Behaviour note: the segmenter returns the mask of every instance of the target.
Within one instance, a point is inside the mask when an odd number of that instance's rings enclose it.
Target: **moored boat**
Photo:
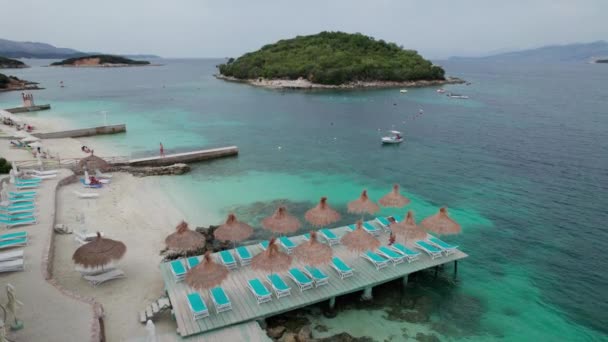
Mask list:
[[[404,141],[404,139],[401,133],[402,132],[392,130],[388,131],[389,135],[382,137],[382,143],[385,144],[398,144]]]

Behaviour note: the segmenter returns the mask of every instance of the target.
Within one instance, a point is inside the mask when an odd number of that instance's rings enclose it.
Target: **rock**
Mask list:
[[[303,327],[302,327],[298,333],[297,337],[297,341],[300,342],[308,342],[312,340],[312,330],[310,326],[311,325],[307,325]]]
[[[295,333],[289,332],[288,333],[284,333],[283,336],[277,341],[284,342],[298,342],[298,340],[296,338],[297,335]]]
[[[286,329],[284,326],[275,326],[277,327],[269,328],[267,330],[267,335],[272,338],[274,339],[278,339],[282,336]]]
[[[329,330],[327,326],[322,324],[319,324],[314,327],[315,330],[321,332],[325,332],[329,331]]]
[[[436,335],[432,334],[417,333],[415,338],[417,341],[426,342],[440,342],[440,340]]]
[[[152,167],[131,167],[129,172],[138,177],[154,176],[165,175],[181,175],[186,173],[190,171],[191,169],[189,165],[181,163],[168,166]]]

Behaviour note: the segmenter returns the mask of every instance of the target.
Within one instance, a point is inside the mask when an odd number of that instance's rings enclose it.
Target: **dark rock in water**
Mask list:
[[[440,340],[436,335],[432,334],[417,333],[415,338],[416,338],[417,341],[426,342],[440,342]]]
[[[277,327],[269,328],[267,330],[267,335],[272,338],[275,339],[277,339],[281,337],[286,330],[287,329],[283,326],[275,326]]]
[[[303,326],[299,331],[297,335],[297,341],[300,342],[307,342],[312,341],[312,330],[309,324],[305,326]]]
[[[296,336],[298,336],[294,333],[292,332],[288,332],[284,334],[278,341],[283,342],[298,342]]]
[[[338,334],[328,337],[320,339],[317,339],[314,341],[319,342],[375,342],[373,341],[375,340],[370,337],[359,337],[359,338],[351,336],[351,335],[345,332]]]
[[[120,165],[114,164],[104,169],[104,171],[109,172],[126,172],[131,174],[137,177],[156,176],[167,175],[181,175],[190,172],[191,168],[189,165],[181,163],[168,166],[148,167],[137,167],[125,165]],[[82,175],[83,173],[79,165],[72,167],[72,171],[76,174]]]
[[[325,332],[329,331],[328,327],[322,324],[317,324],[314,328],[314,330],[321,332]]]

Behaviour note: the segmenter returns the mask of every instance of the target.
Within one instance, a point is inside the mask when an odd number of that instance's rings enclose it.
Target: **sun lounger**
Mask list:
[[[353,269],[343,262],[339,257],[335,256],[334,256],[332,260],[331,266],[339,275],[341,279],[344,279],[353,275]]]
[[[390,248],[403,255],[404,255],[408,262],[409,263],[418,259],[420,255],[420,252],[414,251],[399,243],[394,243]]]
[[[226,311],[228,311],[232,309],[231,303],[229,298],[225,292],[222,287],[216,287],[210,290],[211,297],[215,307],[216,313],[220,313]]]
[[[441,249],[443,253],[447,256],[454,253],[457,250],[458,246],[456,245],[452,245],[441,240],[435,237],[429,237],[428,240],[431,244]]]
[[[199,257],[194,256],[186,259],[186,262],[188,269],[191,269],[197,266],[200,262],[198,258]]]
[[[49,175],[56,175],[58,172],[58,170],[46,170],[42,171],[33,169],[32,170],[28,170],[25,172],[32,174],[40,176]]]
[[[267,275],[267,279],[275,293],[276,298],[279,299],[279,298],[289,296],[291,293],[291,289],[277,273],[273,274]]]
[[[10,214],[0,213],[0,220],[17,220],[21,219],[34,217],[34,213],[32,212],[26,212],[22,213]]]
[[[286,250],[287,254],[291,254],[293,250],[296,246],[291,239],[285,236],[282,236],[278,239],[282,247]]]
[[[14,197],[9,195],[9,197],[8,199],[10,203],[27,203],[32,202],[36,199],[35,198],[34,196],[28,196]]]
[[[298,286],[301,292],[305,290],[313,288],[314,283],[312,279],[311,279],[303,273],[300,269],[296,268],[291,268],[288,272],[288,277],[292,279]]]
[[[261,241],[258,245],[261,249],[265,251],[268,247],[269,243],[269,241]]]
[[[93,240],[97,237],[97,232],[87,232],[83,230],[83,231],[78,232],[78,231],[73,233],[74,237],[74,239],[82,245],[87,243]],[[105,236],[104,232],[99,232],[99,234],[103,237]]]
[[[0,224],[4,225],[8,228],[21,225],[25,225],[36,224],[37,222],[35,217],[30,217],[28,218],[18,219],[12,220],[8,220],[0,219]]]
[[[22,232],[8,233],[4,234],[0,234],[0,241],[5,241],[23,238],[27,238],[27,232],[23,231]]]
[[[405,256],[393,250],[386,246],[380,246],[377,251],[377,253],[386,258],[390,260],[393,264],[394,265],[401,263],[403,263],[405,259]]]
[[[384,258],[381,256],[373,252],[368,250],[361,255],[362,257],[370,262],[374,265],[377,270],[384,268],[389,265],[388,264],[389,260]]]
[[[123,271],[119,269],[115,269],[108,272],[99,274],[97,275],[87,275],[83,276],[83,278],[90,282],[93,286],[97,286],[111,280],[117,279],[125,277],[125,275]]]
[[[9,191],[9,196],[18,197],[22,197],[31,196],[35,197],[37,194],[37,192],[35,191],[14,192],[11,191],[10,193]]]
[[[12,184],[18,189],[29,189],[38,188],[40,184],[38,183],[34,184],[30,183],[24,183],[26,184],[20,183],[15,183],[17,184]]]
[[[30,206],[34,206],[35,204],[36,203],[31,200],[27,200],[29,201],[23,201],[15,203],[16,202],[4,202],[0,203],[0,208],[20,209],[21,208]]]
[[[33,213],[36,207],[32,206],[22,206],[24,207],[14,208],[0,207],[0,213],[8,214],[9,215],[13,215],[23,213]]]
[[[367,222],[365,222],[362,226],[363,229],[368,233],[374,235],[379,235],[379,230]],[[356,229],[356,225],[354,224],[350,224],[352,225],[348,225],[347,227],[350,231],[354,231]]]
[[[55,178],[58,175],[56,174],[49,174],[43,175],[33,174],[32,176],[33,178],[31,179],[37,179],[42,180]]]
[[[391,220],[395,220],[393,221],[398,222],[400,221],[398,220],[391,216],[392,217],[376,217],[375,221],[386,231],[390,232],[390,228]]]
[[[74,193],[77,197],[85,199],[97,198],[99,197],[99,193],[83,193],[76,191],[74,191]]]
[[[42,179],[38,178],[26,178],[28,179],[22,178],[15,178],[15,182],[18,183],[41,183],[42,181]]]
[[[340,243],[340,240],[332,231],[325,228],[321,229],[319,231],[321,235],[328,243],[331,246],[335,245]]]
[[[24,254],[24,250],[22,249],[18,249],[20,250],[16,250],[4,252],[0,253],[0,261],[8,261],[20,259],[23,259]]]
[[[98,178],[103,178],[108,179],[112,178],[112,175],[110,174],[102,173],[99,169],[95,169],[95,176]]]
[[[303,235],[302,236],[305,241],[310,241],[310,233],[307,233]]]
[[[257,277],[248,281],[248,287],[253,295],[254,295],[256,299],[258,304],[261,304],[272,300],[272,294],[262,282]]]
[[[101,184],[91,184],[89,180],[88,183],[85,179],[81,178],[80,181],[83,185],[83,187],[88,188],[101,188],[104,186]]]
[[[210,316],[209,315],[209,311],[203,299],[199,293],[189,293],[187,295],[188,305],[193,315],[195,320]]]
[[[7,261],[0,261],[0,272],[2,273],[6,272],[23,271],[24,269],[24,260],[25,259],[21,258],[20,259],[16,259]]]
[[[102,267],[84,267],[77,265],[76,264],[75,269],[77,272],[81,273],[82,276],[89,276],[102,274],[113,270],[117,268],[113,265],[106,265]]]
[[[329,278],[325,273],[318,268],[313,266],[308,265],[306,266],[305,266],[303,271],[311,278],[313,279],[315,286],[316,287],[317,287],[328,284]]]
[[[250,264],[252,259],[252,256],[247,247],[243,246],[240,246],[236,248],[236,255],[242,267]]]
[[[442,250],[422,240],[420,240],[415,242],[416,246],[420,249],[424,251],[426,253],[433,259],[438,258],[442,256]]]
[[[186,274],[186,269],[181,261],[182,260],[175,260],[170,262],[170,267],[176,282],[182,281],[184,278]]]
[[[237,263],[234,257],[228,250],[224,250],[219,252],[219,258],[221,263],[229,269],[233,269],[237,268]]]

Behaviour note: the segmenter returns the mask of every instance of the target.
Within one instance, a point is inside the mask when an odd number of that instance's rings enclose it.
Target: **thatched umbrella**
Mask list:
[[[347,208],[348,208],[348,212],[352,213],[361,214],[373,214],[379,211],[380,209],[378,205],[369,199],[367,194],[367,190],[363,190],[359,198],[353,201],[349,202]]]
[[[253,233],[253,228],[249,225],[243,222],[238,221],[234,214],[230,213],[227,218],[224,224],[220,225],[213,233],[214,237],[220,240],[232,241],[234,245],[237,241],[242,241],[250,237]]]
[[[254,256],[251,262],[251,267],[254,269],[272,273],[275,271],[279,272],[287,270],[290,266],[292,261],[292,257],[284,252],[279,251],[278,246],[275,242],[275,238],[271,238],[268,247],[265,251]]]
[[[400,222],[391,223],[390,228],[395,234],[404,236],[404,238],[407,242],[407,238],[416,239],[423,239],[427,237],[427,232],[416,224],[412,211],[411,210],[407,212],[406,218]]]
[[[456,222],[449,217],[447,211],[447,207],[442,207],[437,214],[428,217],[421,221],[422,227],[429,231],[433,232],[437,234],[442,235],[457,234],[461,232],[461,226]]]
[[[356,221],[356,229],[344,235],[341,239],[341,243],[345,245],[349,250],[359,253],[369,250],[374,250],[380,246],[380,241],[370,234],[363,229],[361,220]]]
[[[101,237],[99,231],[95,239],[79,247],[74,253],[72,258],[75,263],[87,267],[101,267],[121,258],[125,254],[126,250],[125,244],[119,241]]]
[[[186,284],[191,288],[195,290],[199,290],[212,288],[220,284],[228,276],[229,270],[223,265],[216,263],[211,256],[211,252],[207,251],[203,259],[199,264],[188,271],[185,277]]]
[[[296,247],[293,252],[296,258],[305,264],[315,266],[325,264],[331,261],[333,252],[331,247],[325,244],[319,242],[317,239],[316,231],[311,231],[309,241],[301,244]]]
[[[176,232],[171,234],[166,237],[165,242],[168,249],[181,253],[185,253],[198,250],[205,246],[206,242],[205,237],[201,234],[195,231],[189,229],[188,225],[185,221],[181,221],[176,227]]]
[[[95,169],[99,169],[100,171],[104,171],[108,170],[111,166],[110,164],[103,159],[99,157],[94,155],[89,156],[80,160],[78,165],[81,171],[86,169],[94,171]]]
[[[306,220],[312,224],[312,225],[320,227],[325,226],[340,220],[340,214],[329,206],[327,203],[327,197],[322,197],[318,205],[311,209],[306,212],[305,215]]]
[[[394,184],[392,191],[384,196],[378,201],[382,206],[387,207],[393,207],[400,208],[405,206],[409,204],[410,200],[402,195],[400,193],[398,184]]]
[[[284,206],[280,206],[275,212],[272,216],[267,217],[263,219],[261,223],[264,228],[276,233],[283,234],[292,233],[298,230],[301,226],[300,221],[295,217],[289,214]]]

